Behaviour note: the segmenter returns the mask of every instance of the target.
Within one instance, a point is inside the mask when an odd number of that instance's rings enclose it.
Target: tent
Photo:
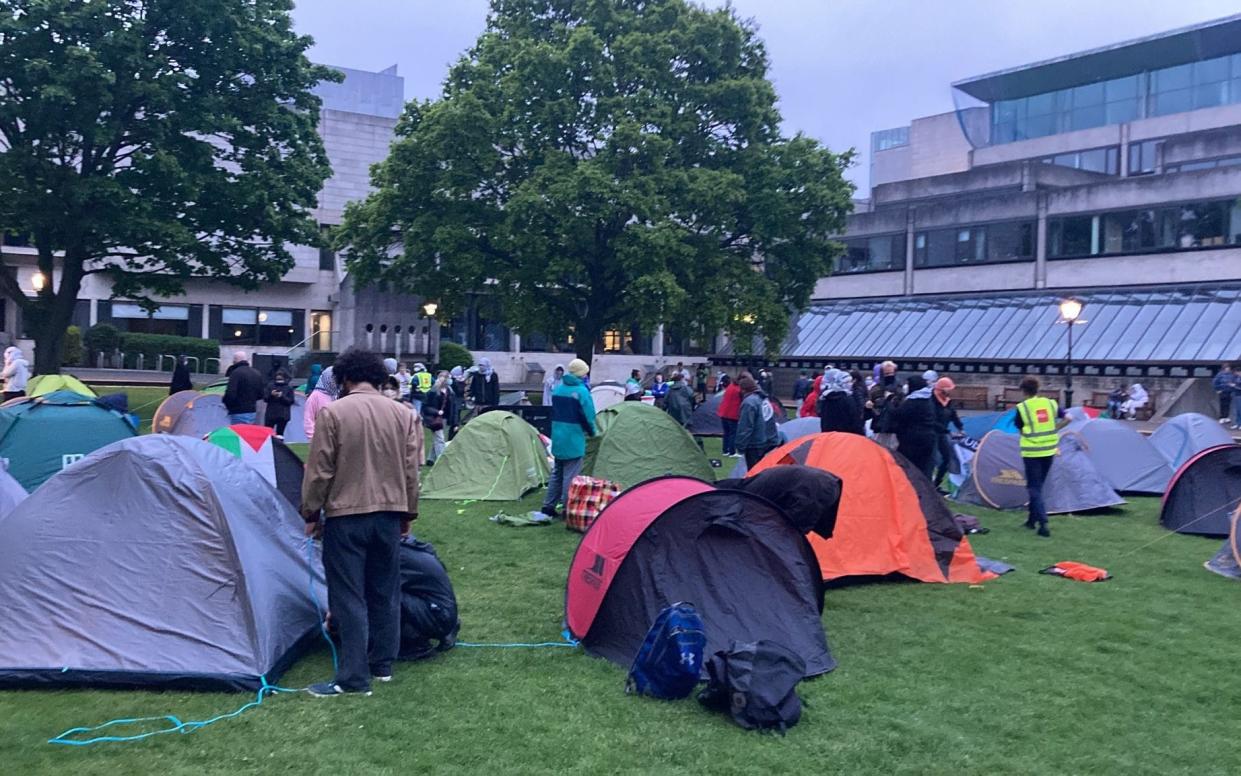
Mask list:
[[[171,395],[160,404],[152,418],[152,433],[163,433],[201,438],[215,429],[229,425],[229,416],[220,395],[188,390]]]
[[[1230,444],[1203,451],[1189,460],[1175,474],[1162,501],[1160,521],[1163,526],[1179,533],[1196,534],[1211,536],[1227,536],[1230,531],[1230,515],[1241,502],[1241,446]]]
[[[652,623],[662,608],[679,601],[691,601],[704,620],[707,656],[727,647],[731,641],[774,640],[802,656],[810,676],[826,673],[835,667],[822,624],[823,591],[812,550],[800,530],[770,501],[743,491],[719,490],[700,480],[676,476],[650,480],[621,494],[600,515],[582,539],[571,563],[566,589],[566,623],[588,652],[629,668]]]
[[[1106,419],[1094,419],[1080,423],[1076,421],[1061,435],[1077,434],[1092,463],[1105,480],[1119,493],[1163,494],[1173,474],[1173,468],[1152,444],[1126,421]]]
[[[1215,556],[1204,564],[1207,569],[1222,576],[1234,579],[1241,579],[1241,534],[1241,503],[1232,512],[1229,518],[1230,529],[1228,535]]]
[[[310,441],[305,432],[304,421],[304,413],[306,398],[304,394],[294,391],[294,403],[290,408],[290,419],[286,427],[283,437],[285,443],[306,443]],[[257,404],[255,425],[265,426],[266,402],[260,400]]]
[[[982,582],[995,576],[979,568],[969,542],[955,522],[953,516],[931,482],[901,456],[864,437],[851,433],[822,433],[787,443],[768,454],[749,473],[750,478],[775,466],[799,464],[822,469],[842,479],[843,491],[834,532],[830,540],[810,535],[824,579],[895,574],[926,582]]]
[[[526,493],[546,484],[550,473],[546,451],[536,429],[514,414],[498,409],[480,415],[466,423],[449,443],[432,468],[424,470],[422,482],[422,496],[430,499],[461,499],[510,501],[519,499]]]
[[[609,381],[600,383],[591,387],[590,391],[593,402],[597,411],[603,410],[623,402],[625,394],[625,387],[621,384]]]
[[[97,400],[67,391],[58,391],[38,397],[30,397],[8,403],[0,409],[0,457],[8,460],[8,472],[26,491],[33,491],[58,472],[75,463],[87,454],[116,441],[134,436],[136,431],[123,414],[107,408]]]
[[[588,441],[582,473],[593,477],[606,479],[628,488],[646,480],[669,474],[680,474],[710,481],[714,479],[714,473],[704,454],[689,434],[664,411],[639,402],[622,402],[597,413],[596,422],[599,433]]]
[[[779,426],[779,432],[783,443],[796,440],[814,434],[821,432],[821,421],[818,417],[793,418]]]
[[[958,502],[1000,509],[1022,509],[1028,504],[1027,484],[1020,452],[1020,438],[1016,435],[992,430],[981,441],[970,462],[970,475],[962,484],[955,498]],[[1067,435],[1061,440],[1060,455],[1056,457],[1044,488],[1045,503],[1049,514],[1076,513],[1120,505],[1126,503],[1097,472],[1075,435]]]
[[[1189,412],[1174,416],[1160,425],[1149,437],[1149,443],[1159,451],[1174,469],[1178,469],[1188,460],[1203,451],[1217,446],[1233,444],[1233,438],[1217,421],[1202,414]]]
[[[12,477],[4,467],[0,465],[0,521],[11,512],[23,501],[27,498],[28,494],[18,481]]]
[[[977,440],[983,439],[987,433],[993,430],[998,430],[1010,433],[1017,433],[1015,408],[1002,412],[986,413],[962,418],[965,435]]]
[[[28,396],[35,397],[59,391],[67,391],[93,398],[97,397],[97,393],[77,378],[71,375],[59,374],[50,374],[33,377],[28,381],[26,392]]]
[[[691,417],[688,429],[694,436],[722,436],[723,428],[721,420],[718,414],[718,409],[723,397],[723,391],[710,396],[707,400],[696,407]],[[775,417],[778,424],[783,424],[787,419],[787,414],[783,406],[778,399],[771,397],[769,399],[775,412]]]
[[[237,424],[218,429],[205,436],[205,440],[224,449],[250,466],[282,494],[296,510],[301,511],[301,492],[304,473],[304,466],[300,458],[287,447],[285,443],[275,438],[273,429],[257,425]]]
[[[310,592],[325,602],[318,560],[312,557],[298,513],[255,471],[216,446],[188,437],[148,435],[110,444],[54,478],[54,486],[38,490],[3,521],[4,539],[0,546],[0,686],[92,685],[255,691],[264,679],[273,684],[320,629],[320,610]]]

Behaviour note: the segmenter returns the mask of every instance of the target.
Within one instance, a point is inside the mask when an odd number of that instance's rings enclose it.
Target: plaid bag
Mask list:
[[[618,484],[602,479],[598,479],[583,475],[577,475],[571,482],[564,514],[566,528],[584,533],[588,530],[603,509],[622,491]]]

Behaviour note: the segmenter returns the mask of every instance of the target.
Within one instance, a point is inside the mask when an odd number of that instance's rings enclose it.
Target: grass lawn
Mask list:
[[[162,401],[169,395],[167,386],[145,386],[141,387],[96,385],[92,386],[98,395],[104,395],[114,393],[128,393],[130,411],[141,419],[140,433],[150,433],[152,417]]]
[[[801,724],[783,738],[749,733],[687,701],[668,703],[624,695],[625,670],[572,649],[458,649],[424,664],[398,665],[394,681],[368,698],[315,699],[305,695],[272,697],[260,708],[192,734],[81,748],[49,746],[44,740],[70,727],[121,717],[173,714],[186,721],[237,709],[247,698],[238,695],[92,691],[0,692],[0,759],[6,773],[159,774],[314,773],[354,774],[466,773],[841,774],[1008,773],[1237,773],[1232,743],[1241,726],[1236,706],[1239,586],[1201,568],[1219,542],[1167,533],[1157,526],[1158,500],[1145,497],[1106,517],[1053,517],[1051,540],[1035,538],[1016,515],[973,510],[992,531],[972,539],[977,552],[1014,564],[1018,571],[979,587],[888,582],[829,589],[824,621],[839,669],[800,687],[806,706]],[[415,532],[435,543],[456,583],[466,641],[493,642],[558,640],[561,627],[565,573],[578,536],[559,527],[507,528],[485,519],[496,511],[536,508],[537,494],[518,504],[425,502]],[[1116,579],[1091,585],[1036,574],[1037,570],[1057,560],[1078,560],[1107,567]],[[330,677],[330,659],[325,647],[300,661],[281,683],[295,688]]]

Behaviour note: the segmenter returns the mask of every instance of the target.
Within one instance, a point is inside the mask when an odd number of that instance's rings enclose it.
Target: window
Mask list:
[[[623,339],[622,332],[618,330],[609,330],[604,332],[603,337],[603,344],[604,352],[610,352],[615,353],[621,351]]]
[[[1032,220],[959,227],[948,229],[930,230],[915,234],[914,266],[925,268],[1032,260],[1035,252],[1034,245],[1035,224]]]
[[[897,128],[872,132],[872,151],[883,151],[898,147],[907,146],[909,143],[909,127],[901,127]]]
[[[258,345],[290,347],[298,343],[295,339],[297,330],[294,324],[294,312],[289,310],[260,310],[257,317],[259,324],[258,330],[259,334]]]
[[[1241,210],[1234,199],[1189,203],[1050,219],[1048,258],[1065,258],[1198,249],[1241,244]]]
[[[1162,142],[1161,140],[1151,140],[1138,143],[1134,143],[1129,146],[1129,154],[1128,175],[1133,176],[1155,173],[1157,167],[1157,158]]]
[[[1117,175],[1119,171],[1119,148],[1114,146],[1085,151],[1062,154],[1042,159],[1043,163],[1112,175]]]
[[[190,336],[189,326],[190,308],[186,305],[162,305],[153,313],[149,313],[136,303],[113,302],[111,306],[111,323],[119,330],[128,332],[182,336]]]
[[[328,311],[313,311],[311,315],[311,332],[310,349],[314,351],[332,351],[332,313]]]
[[[258,311],[253,308],[231,308],[225,307],[222,311],[222,319],[221,342],[228,344],[255,344],[257,337],[257,321]]]
[[[1241,101],[1241,63],[1236,54],[1165,68],[1150,73],[1149,115],[1163,115],[1217,106]]]
[[[336,252],[331,248],[332,230],[331,226],[324,224],[320,224],[320,236],[322,244],[319,250],[319,267],[320,271],[336,271]]]
[[[1165,166],[1165,171],[1170,173],[1181,172],[1187,172],[1212,169],[1223,167],[1228,167],[1241,165],[1241,155],[1208,160],[1199,160],[1184,162],[1174,165]]]
[[[992,143],[1004,143],[1130,121],[1141,116],[1142,96],[1142,75],[1132,75],[1123,77],[1015,99],[997,101],[991,105]]]
[[[847,238],[843,240],[847,250],[840,260],[838,269],[839,273],[853,273],[857,272],[903,270],[905,263],[905,234],[893,234],[880,236]]]

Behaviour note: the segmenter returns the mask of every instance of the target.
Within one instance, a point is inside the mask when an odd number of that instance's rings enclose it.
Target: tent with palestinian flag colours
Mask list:
[[[294,508],[300,511],[301,501],[301,490],[304,473],[304,464],[281,440],[275,438],[272,428],[256,425],[238,424],[217,429],[205,436],[206,441],[224,449],[247,464],[278,490]]]

